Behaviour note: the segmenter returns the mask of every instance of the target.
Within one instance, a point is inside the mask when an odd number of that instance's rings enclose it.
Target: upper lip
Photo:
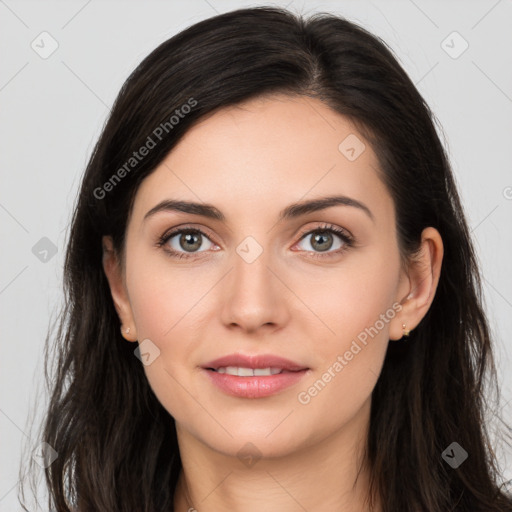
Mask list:
[[[238,367],[255,369],[258,368],[277,368],[290,371],[299,371],[309,369],[307,367],[285,358],[269,354],[254,355],[230,354],[211,361],[203,365],[201,367],[216,369],[223,367]]]

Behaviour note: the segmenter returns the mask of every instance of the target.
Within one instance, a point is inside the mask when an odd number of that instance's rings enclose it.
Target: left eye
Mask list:
[[[351,245],[351,238],[342,231],[335,228],[318,228],[307,233],[301,238],[300,242],[309,239],[309,245],[313,248],[314,252],[319,253],[330,251],[331,252],[338,252]],[[339,243],[335,243],[337,238]]]

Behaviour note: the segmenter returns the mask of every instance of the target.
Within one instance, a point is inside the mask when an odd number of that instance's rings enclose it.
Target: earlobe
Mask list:
[[[407,294],[405,299],[399,299],[402,306],[400,314],[394,319],[396,325],[390,325],[390,339],[401,339],[407,331],[411,332],[417,327],[428,311],[434,299],[440,277],[443,255],[443,242],[439,233],[434,227],[426,227],[422,233],[420,251],[412,258],[407,271],[407,278],[404,282],[408,288],[404,294],[404,287],[399,288],[402,295]]]
[[[126,289],[123,278],[121,265],[117,254],[114,248],[112,239],[109,235],[102,238],[103,250],[103,268],[108,281],[113,302],[119,318],[121,326],[120,327],[122,336],[128,341],[137,341],[136,329]]]

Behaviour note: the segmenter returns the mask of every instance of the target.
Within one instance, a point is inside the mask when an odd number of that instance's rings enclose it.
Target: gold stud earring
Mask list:
[[[410,330],[406,329],[406,324],[404,324],[406,323],[402,324],[403,333],[403,337],[408,337],[410,334]]]

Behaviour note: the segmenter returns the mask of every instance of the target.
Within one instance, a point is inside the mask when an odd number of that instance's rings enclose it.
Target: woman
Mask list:
[[[59,455],[45,470],[53,508],[58,511],[257,511],[275,509],[286,511],[511,511],[512,500],[503,489],[484,421],[484,378],[494,375],[488,325],[481,304],[480,281],[470,236],[449,165],[427,105],[383,42],[351,22],[331,15],[317,15],[306,20],[278,8],[236,10],[198,23],[160,45],[134,71],[121,90],[87,168],[74,215],[65,265],[66,306],[58,335],[58,370],[42,437]]]

